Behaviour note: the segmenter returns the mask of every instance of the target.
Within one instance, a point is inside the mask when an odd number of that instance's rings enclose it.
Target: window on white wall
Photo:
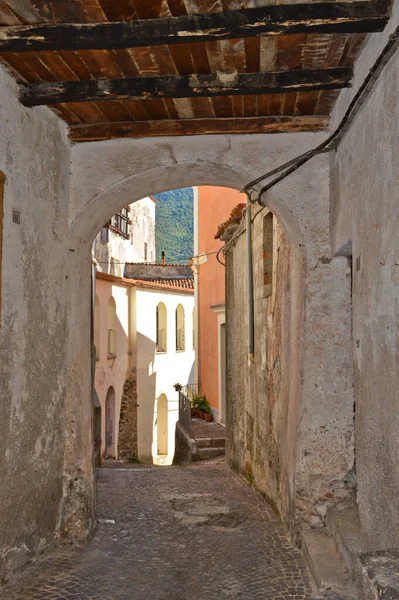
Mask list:
[[[167,312],[164,303],[160,302],[157,306],[156,313],[156,351],[159,353],[163,353],[167,352]]]
[[[183,305],[179,304],[176,309],[176,351],[185,351],[185,315]]]
[[[93,341],[95,346],[95,352],[96,360],[99,360],[100,350],[99,346],[100,328],[100,306],[98,297],[97,294],[95,298],[94,321],[94,337]]]
[[[111,296],[108,302],[108,357],[116,357],[116,306],[114,298]]]

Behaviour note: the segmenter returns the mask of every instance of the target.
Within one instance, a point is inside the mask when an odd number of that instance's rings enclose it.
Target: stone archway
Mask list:
[[[284,492],[290,529],[294,532],[297,489],[307,494],[306,510],[317,502],[321,483],[328,470],[340,477],[353,462],[353,447],[351,443],[353,431],[351,379],[351,341],[346,329],[350,315],[350,287],[348,283],[348,265],[345,258],[330,260],[328,206],[328,157],[319,156],[279,184],[275,192],[270,192],[261,199],[275,214],[286,233],[290,249],[290,337],[289,404],[287,485]],[[89,298],[87,265],[89,261],[91,241],[104,222],[121,207],[148,195],[185,186],[214,185],[240,189],[251,179],[314,145],[324,134],[288,134],[284,136],[225,136],[201,138],[173,138],[166,140],[117,140],[108,142],[83,144],[73,148],[72,165],[73,175],[69,208],[69,264],[74,276],[70,286],[69,334],[84,347],[88,336],[85,321]],[[88,392],[85,360],[78,362],[72,352],[69,358],[74,376],[68,389],[69,415],[76,410],[76,399]],[[318,423],[326,413],[330,425],[322,431]],[[73,451],[67,456],[66,467],[74,472]],[[321,466],[317,459],[318,453],[326,457]],[[344,373],[337,384],[336,373]],[[87,442],[82,431],[83,446]],[[341,423],[339,428],[334,425],[337,420]]]

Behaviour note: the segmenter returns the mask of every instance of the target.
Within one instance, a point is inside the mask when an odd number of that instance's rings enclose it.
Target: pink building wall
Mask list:
[[[199,288],[198,295],[199,365],[200,394],[205,394],[212,407],[219,412],[218,335],[218,322],[217,315],[210,306],[225,304],[225,276],[224,267],[217,261],[215,252],[223,246],[223,242],[214,239],[219,224],[226,221],[234,206],[245,201],[245,196],[233,189],[218,187],[203,186],[198,187],[197,206],[198,255],[208,253],[207,261],[199,266],[199,274],[198,278]]]

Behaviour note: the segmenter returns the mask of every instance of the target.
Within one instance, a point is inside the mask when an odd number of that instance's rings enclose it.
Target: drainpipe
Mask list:
[[[251,214],[251,207],[250,196],[247,192],[246,207],[246,235],[247,257],[247,284],[248,306],[248,355],[250,359],[253,358],[254,352],[254,301],[253,278],[253,268],[252,245]]]
[[[96,274],[97,270],[96,249],[96,237],[93,242],[91,255],[92,261],[92,274],[91,272],[92,280],[92,287],[91,310],[91,343],[95,342],[94,341],[94,316],[95,308],[96,286]]]

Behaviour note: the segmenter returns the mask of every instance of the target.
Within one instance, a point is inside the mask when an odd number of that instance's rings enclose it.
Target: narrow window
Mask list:
[[[156,313],[156,352],[163,353],[167,352],[167,312],[164,303],[160,302],[157,306]]]
[[[179,304],[176,309],[176,351],[185,351],[185,317],[183,305]]]
[[[2,300],[2,296],[1,292],[2,288],[2,251],[3,243],[2,245],[3,237],[3,216],[4,210],[3,206],[4,188],[5,177],[4,173],[0,171],[0,327],[1,325],[1,321],[2,313],[1,315]]]
[[[263,297],[269,297],[272,295],[273,263],[273,215],[270,211],[263,219],[263,268],[264,290]]]
[[[144,259],[146,263],[147,261],[147,243],[144,243]]]
[[[194,306],[192,313],[192,347],[194,351],[195,349],[195,308]]]
[[[116,355],[116,306],[114,298],[111,296],[108,302],[108,357],[114,358]]]
[[[94,338],[95,352],[96,360],[99,360],[100,350],[99,346],[100,332],[100,306],[98,297],[96,294],[95,301],[94,324]]]

